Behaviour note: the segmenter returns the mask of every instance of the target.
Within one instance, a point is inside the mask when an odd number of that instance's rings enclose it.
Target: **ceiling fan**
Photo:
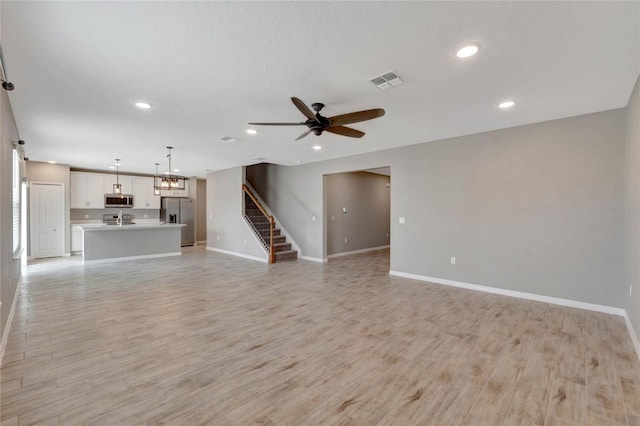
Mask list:
[[[384,109],[379,108],[366,110],[344,114],[331,117],[325,117],[319,114],[325,105],[322,103],[314,103],[311,105],[315,113],[309,108],[298,98],[292,96],[291,100],[298,109],[307,119],[306,121],[294,123],[268,123],[264,122],[256,123],[248,123],[252,125],[288,126],[296,126],[305,125],[309,129],[299,136],[296,141],[303,138],[312,132],[317,136],[321,135],[324,130],[339,135],[357,138],[364,136],[364,132],[345,126],[346,124],[350,124],[377,118],[383,116],[385,113]]]

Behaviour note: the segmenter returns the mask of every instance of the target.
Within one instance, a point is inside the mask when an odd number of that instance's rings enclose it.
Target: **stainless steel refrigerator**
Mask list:
[[[193,246],[195,241],[194,210],[194,202],[189,198],[176,198],[166,197],[161,199],[161,203],[160,220],[166,223],[171,223],[184,224],[187,225],[181,228],[181,246]]]

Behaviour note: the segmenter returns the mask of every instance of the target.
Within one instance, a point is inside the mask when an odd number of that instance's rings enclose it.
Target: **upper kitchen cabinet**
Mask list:
[[[162,197],[190,197],[189,186],[190,181],[186,179],[185,180],[185,189],[177,190],[161,190],[161,193]]]
[[[133,177],[133,191],[132,193],[134,197],[134,209],[160,209],[160,196],[154,196],[154,179],[147,177]]]
[[[121,186],[122,190],[121,194],[133,194],[133,179],[131,176],[127,176],[119,175],[118,181]],[[112,175],[103,175],[104,181],[103,194],[114,194],[113,185],[116,184],[116,175]]]
[[[88,173],[70,172],[70,204],[71,208],[84,209],[100,209],[104,208],[104,176],[100,174]]]

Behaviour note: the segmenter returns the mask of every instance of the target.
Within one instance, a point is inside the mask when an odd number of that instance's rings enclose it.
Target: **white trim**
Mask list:
[[[390,270],[389,275],[429,282],[439,284],[496,294],[518,298],[548,303],[610,314],[621,316],[625,316],[625,309],[583,302],[560,298],[541,295],[492,287],[455,281]]]
[[[624,316],[627,328],[634,346],[637,355],[639,360],[640,360],[640,341],[637,334],[635,332],[629,318],[625,310]]]
[[[268,263],[268,260],[266,258],[262,258],[255,256],[230,251],[212,247],[207,246],[206,249],[207,250],[213,251],[221,253],[235,256],[247,259],[258,261],[264,263]]]
[[[339,253],[328,255],[327,258],[330,259],[338,257],[346,256],[363,253],[379,250],[383,249],[390,248],[390,245],[383,245],[385,246],[380,246],[362,249]]]
[[[207,240],[204,240],[200,241],[196,241],[196,244],[199,245],[206,245]]]
[[[13,300],[9,314],[5,325],[5,329],[3,333],[1,342],[0,343],[0,364],[1,366],[9,334],[11,327],[18,295],[22,281],[22,274],[19,279],[18,284],[16,287]]]
[[[118,261],[138,260],[141,259],[156,258],[174,256],[181,256],[183,252],[172,252],[166,253],[143,255],[111,258],[90,260],[83,260],[83,264],[91,264],[104,263]]]
[[[321,258],[306,256],[298,256],[299,259],[304,260],[322,263],[327,263],[329,259],[325,258]]]

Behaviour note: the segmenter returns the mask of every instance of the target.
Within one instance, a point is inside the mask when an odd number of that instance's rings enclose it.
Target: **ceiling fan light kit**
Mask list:
[[[299,136],[296,141],[305,137],[312,132],[319,137],[324,131],[348,137],[359,138],[365,135],[364,132],[345,126],[346,125],[369,120],[383,116],[386,112],[381,108],[359,111],[326,118],[319,113],[326,106],[322,103],[312,103],[313,112],[303,101],[293,96],[291,100],[298,109],[307,119],[306,121],[294,123],[276,123],[272,122],[248,123],[252,125],[283,126],[306,126],[309,128]]]

